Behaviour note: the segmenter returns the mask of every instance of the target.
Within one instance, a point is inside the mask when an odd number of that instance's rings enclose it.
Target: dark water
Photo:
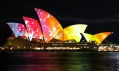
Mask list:
[[[119,52],[12,52],[10,53],[0,53],[1,57],[0,55],[0,71],[119,71]]]

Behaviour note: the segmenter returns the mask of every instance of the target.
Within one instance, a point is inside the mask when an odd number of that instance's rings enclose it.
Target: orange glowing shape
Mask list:
[[[87,42],[91,42],[94,41],[98,44],[101,44],[103,40],[109,36],[112,32],[101,32],[103,33],[99,33],[94,35],[86,33],[82,33],[85,38],[87,41]]]
[[[109,36],[112,32],[103,32],[101,33],[96,34],[93,36],[95,39],[95,40],[97,43],[98,44],[102,43],[103,40]]]

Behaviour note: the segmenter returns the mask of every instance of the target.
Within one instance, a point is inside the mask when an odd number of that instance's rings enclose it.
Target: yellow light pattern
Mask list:
[[[87,42],[89,42],[91,38],[93,35],[88,33],[82,33]]]
[[[57,34],[55,38],[61,40],[65,41],[66,40],[70,40],[74,39],[76,42],[80,42],[80,41],[82,37],[80,33],[83,33],[87,27],[87,25],[83,24],[74,24],[76,25],[72,25],[65,28],[60,32]]]

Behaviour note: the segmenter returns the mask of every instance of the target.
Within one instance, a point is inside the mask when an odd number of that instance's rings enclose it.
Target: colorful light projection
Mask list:
[[[43,35],[41,30],[40,25],[37,20],[33,19],[34,18],[26,17],[24,16],[23,18],[25,22],[28,34],[28,36],[31,42],[32,38],[34,38],[43,39]]]
[[[35,10],[37,14],[42,27],[42,30],[44,35],[44,39],[46,43],[53,39],[56,35],[58,33],[63,30],[62,26],[60,24],[55,17],[54,17],[49,13],[41,9],[35,8]]]
[[[93,35],[88,33],[82,33],[87,42],[90,42],[90,40]]]
[[[73,40],[74,39],[70,34],[70,32],[64,29],[58,33],[54,38],[62,41]]]
[[[85,33],[84,32],[87,27],[87,25],[83,24],[77,24],[69,26],[63,29],[59,22],[58,23],[57,19],[47,12],[41,9],[35,8],[35,10],[38,16],[41,23],[41,28],[40,25],[37,20],[34,19],[29,17],[23,17],[24,20],[26,25],[26,29],[23,24],[17,23],[7,23],[12,30],[15,36],[16,37],[20,36],[24,36],[29,37],[30,42],[32,39],[33,38],[43,39],[44,37],[44,42],[48,43],[50,40],[55,39],[61,40],[63,41],[72,40],[72,39],[76,41],[76,42],[80,42],[80,41],[82,37],[80,33],[84,33],[83,34],[85,38],[88,42],[92,41],[96,41],[98,45],[99,44],[105,39],[105,38],[111,34],[111,32],[106,32],[100,33],[93,35]],[[27,32],[26,30],[27,27]]]
[[[64,28],[62,32],[58,33],[55,37],[57,39],[65,41],[66,40],[70,40],[74,39],[76,42],[80,42],[80,41],[82,37],[80,33],[84,33],[85,29],[86,31],[87,25],[83,24],[76,24],[74,25],[69,26],[65,28]]]
[[[98,44],[103,43],[101,42],[111,34],[113,33],[111,32],[104,32],[96,34],[93,36],[93,38],[91,38],[91,41],[93,41],[93,39],[94,37],[97,43]]]
[[[27,31],[24,25],[20,23],[18,24],[19,36],[25,36],[27,39],[28,37]]]
[[[87,41],[88,42],[92,41],[96,41],[97,44],[101,44],[103,40],[109,36],[109,35],[113,33],[111,32],[104,32],[100,33],[93,35],[86,33],[82,33]]]
[[[15,36],[16,37],[21,36],[25,36],[27,39],[27,33],[26,29],[24,25],[20,23],[7,23],[12,30]]]

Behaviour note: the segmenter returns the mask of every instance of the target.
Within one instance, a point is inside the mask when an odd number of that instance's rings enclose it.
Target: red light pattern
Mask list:
[[[23,17],[23,18],[25,22],[28,33],[29,38],[31,41],[33,37],[34,38],[43,39],[43,36],[41,30],[40,25],[37,20],[34,19],[29,17]]]
[[[28,37],[26,29],[24,25],[20,23],[18,23],[18,27],[17,27],[19,32],[19,36],[23,36]]]
[[[57,20],[57,19],[52,16],[52,15],[45,11],[41,9],[35,8],[36,11],[39,18],[39,20],[41,23],[42,28],[44,36],[45,43],[46,42],[48,42],[53,39],[56,35],[58,33],[63,30],[62,26],[60,24]]]

